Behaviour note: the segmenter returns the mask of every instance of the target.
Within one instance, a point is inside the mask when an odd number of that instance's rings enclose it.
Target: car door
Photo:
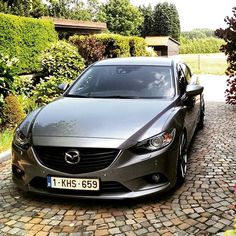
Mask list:
[[[186,97],[185,93],[186,93],[187,86],[190,84],[191,80],[192,74],[189,68],[185,64],[181,63],[179,63],[177,67],[178,75],[178,80],[179,90],[181,95],[183,99],[184,106],[186,106],[186,108],[185,127],[187,128],[188,136],[188,140],[190,141],[194,133],[197,123],[198,114],[200,105],[198,96],[190,97]]]

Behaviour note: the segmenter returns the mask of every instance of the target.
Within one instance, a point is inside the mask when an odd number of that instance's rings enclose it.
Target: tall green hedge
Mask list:
[[[98,38],[96,39],[102,42],[105,46],[106,48],[106,52],[105,52],[107,57],[126,57],[130,56],[129,37],[123,36],[116,34],[99,34],[95,36]]]
[[[0,53],[3,53],[19,59],[18,68],[18,73],[30,73],[40,71],[40,65],[38,55],[52,42],[57,42],[57,34],[54,28],[53,24],[50,20],[40,19],[36,19],[5,14],[0,13]]]
[[[69,41],[78,48],[79,53],[83,56],[86,61],[87,65],[91,64],[99,60],[106,58],[126,57],[133,56],[150,56],[146,49],[146,44],[144,39],[140,37],[132,36],[124,36],[116,34],[96,34],[98,35],[86,36],[82,36],[76,35],[69,37]]]

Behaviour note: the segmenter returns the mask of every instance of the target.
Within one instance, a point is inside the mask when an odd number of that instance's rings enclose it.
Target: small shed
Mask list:
[[[51,19],[53,22],[55,26],[55,30],[59,33],[65,33],[68,35],[79,34],[84,35],[93,34],[97,34],[102,33],[105,29],[106,31],[107,27],[106,23],[98,22],[82,21],[67,19],[58,18],[48,17],[42,17],[45,19]]]
[[[159,56],[169,56],[178,55],[179,53],[179,47],[180,43],[174,39],[168,36],[149,36],[145,37],[145,42],[147,43],[148,47],[153,47],[156,52],[158,55]]]

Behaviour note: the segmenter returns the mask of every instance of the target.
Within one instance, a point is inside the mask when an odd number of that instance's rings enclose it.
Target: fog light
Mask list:
[[[152,181],[155,183],[159,183],[160,181],[160,175],[158,174],[153,174],[152,177]]]
[[[26,173],[18,167],[14,165],[12,165],[12,172],[16,177],[20,178]]]

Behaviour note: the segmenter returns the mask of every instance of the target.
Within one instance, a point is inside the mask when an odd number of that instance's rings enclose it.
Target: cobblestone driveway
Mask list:
[[[136,201],[93,201],[67,200],[37,197],[30,195],[23,195],[15,190],[11,180],[10,161],[0,164],[0,235],[35,235],[39,236],[50,235],[116,235],[214,235],[232,227],[233,219],[235,215],[235,197],[233,186],[236,179],[236,109],[221,103],[207,103],[205,128],[197,134],[191,149],[186,183],[179,189],[159,197]]]

